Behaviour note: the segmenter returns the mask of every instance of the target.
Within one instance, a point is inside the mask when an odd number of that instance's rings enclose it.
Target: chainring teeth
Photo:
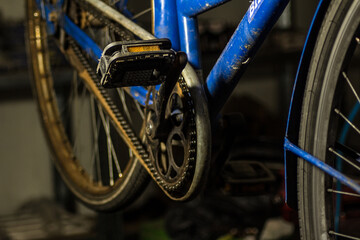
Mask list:
[[[167,103],[165,117],[171,118],[172,106],[168,106],[173,102],[170,101],[179,101],[177,98],[181,99],[181,112],[183,115],[180,124],[175,122],[171,119],[173,128],[167,136],[166,145],[167,148],[174,148],[169,142],[172,142],[175,135],[179,135],[183,154],[183,159],[181,160],[181,164],[176,164],[177,161],[173,159],[171,161],[167,158],[167,168],[163,174],[164,169],[160,167],[161,163],[158,154],[150,146],[148,147],[153,168],[153,171],[157,172],[157,178],[155,178],[160,186],[161,185],[170,195],[177,194],[183,191],[187,192],[187,187],[183,188],[184,186],[188,186],[192,179],[194,171],[196,155],[196,149],[197,145],[196,140],[196,130],[194,105],[189,91],[184,79],[180,77]],[[149,90],[147,97],[146,114],[150,111],[153,113],[157,112],[154,108],[158,107],[155,100],[154,88]],[[173,163],[179,168],[175,177],[166,178],[168,171],[172,171]],[[150,92],[152,93],[152,97],[153,103],[149,106]],[[168,151],[174,151],[174,149],[167,149],[166,156],[173,155],[175,153],[169,154]],[[151,139],[147,137],[146,139],[151,142]],[[156,146],[160,148],[160,143]],[[174,99],[171,98],[175,95]]]

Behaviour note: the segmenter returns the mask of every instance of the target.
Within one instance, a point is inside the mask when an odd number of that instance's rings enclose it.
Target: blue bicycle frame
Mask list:
[[[283,11],[290,0],[254,0],[251,4],[247,12],[238,26],[229,42],[207,78],[205,88],[208,93],[208,100],[211,102],[213,115],[216,115],[226,101],[260,45]],[[154,33],[157,38],[166,38],[170,39],[174,50],[179,50],[183,51],[187,54],[189,62],[194,68],[200,70],[201,66],[199,40],[199,36],[197,26],[197,15],[198,15],[230,0],[154,0]],[[77,41],[79,45],[89,53],[96,60],[100,58],[102,50],[96,45],[92,39],[88,36],[66,16],[61,16],[61,24],[65,31]],[[36,0],[48,22],[50,32],[54,32],[54,25],[50,20],[50,15],[62,6],[63,1],[59,1],[56,6],[46,4],[41,0]],[[146,95],[146,91],[139,87],[134,87],[131,91],[136,99],[144,106]]]
[[[212,115],[216,115],[227,100],[254,54],[263,41],[265,37],[285,8],[290,0],[255,0],[251,4],[248,10],[207,78],[205,87],[208,94],[208,99],[210,103]],[[196,1],[190,0],[154,0],[155,14],[155,36],[161,38],[169,38],[174,45],[174,49],[183,51],[187,54],[189,61],[195,69],[201,69],[201,64],[199,48],[199,38],[197,26],[197,15],[198,15],[230,0],[200,0]]]
[[[204,86],[211,108],[210,110],[213,116],[217,115],[235,87],[255,53],[287,5],[290,0],[253,0],[249,8],[205,81]],[[197,25],[197,15],[198,15],[230,0],[153,0],[154,14],[154,33],[156,38],[170,38],[174,50],[183,51],[187,54],[189,62],[195,69],[201,71],[201,61],[199,43],[199,37]],[[301,103],[304,82],[302,75],[306,70],[309,63],[309,58],[322,17],[328,5],[329,0],[321,0],[313,21],[303,52],[297,76],[297,84],[294,88],[292,106],[290,110],[287,131],[287,135],[284,146],[285,150],[308,161],[353,189],[360,194],[360,186],[336,170],[297,147],[291,142],[297,142],[296,137],[289,136],[298,129],[298,120],[294,112]],[[86,51],[97,61],[101,56],[102,51],[90,37],[86,34],[66,16],[62,15],[59,22],[62,28]],[[59,1],[56,6],[44,3],[44,0],[37,0],[37,3],[48,23],[49,32],[54,33],[55,26],[51,19],[51,15],[62,7],[64,1]],[[147,91],[141,87],[132,87],[130,91],[133,96],[140,104],[145,105]],[[126,0],[121,0],[117,5],[128,15],[126,8]],[[141,38],[152,38],[151,34],[140,29],[143,34],[137,35]],[[116,14],[124,21],[131,21],[122,15]]]

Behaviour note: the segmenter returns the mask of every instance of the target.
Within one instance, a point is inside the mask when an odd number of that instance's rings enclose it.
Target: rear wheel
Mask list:
[[[77,197],[87,205],[97,210],[109,210],[129,204],[146,185],[147,173],[135,156],[133,150],[138,150],[142,148],[141,140],[144,116],[144,107],[139,104],[126,89],[104,89],[98,83],[98,78],[94,72],[97,63],[91,62],[91,56],[87,55],[80,50],[75,43],[59,30],[54,36],[48,37],[46,23],[42,18],[34,0],[27,0],[27,40],[33,78],[34,91],[40,109],[41,117],[48,141],[53,153],[55,164],[62,177],[68,186]],[[70,11],[68,15],[102,47],[112,41],[127,40],[132,34],[117,31],[100,22],[80,6],[68,1]],[[77,70],[69,74],[59,51],[55,46],[59,46],[62,52],[71,64],[70,68]]]
[[[299,146],[319,159],[324,161],[354,180],[360,182],[360,165],[356,157],[360,150],[359,118],[356,114],[360,104],[359,51],[360,0],[344,0],[342,1],[332,1],[320,31],[309,71],[305,93],[301,119]],[[360,205],[360,196],[340,184],[336,179],[326,175],[315,167],[299,158],[298,167],[298,187],[300,230],[302,239],[360,239],[359,223],[360,217],[358,213]]]

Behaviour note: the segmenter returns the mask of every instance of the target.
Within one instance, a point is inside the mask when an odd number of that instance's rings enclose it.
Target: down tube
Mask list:
[[[211,112],[212,116],[216,115],[223,106],[235,87],[254,54],[261,44],[268,33],[282,13],[289,1],[290,0],[254,0],[243,18],[237,28],[209,75],[207,79],[206,86],[210,104],[208,105],[212,107]]]

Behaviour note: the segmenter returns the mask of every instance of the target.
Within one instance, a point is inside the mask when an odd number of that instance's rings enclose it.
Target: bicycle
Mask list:
[[[150,176],[167,196],[173,200],[184,201],[193,198],[201,189],[210,167],[211,135],[211,122],[219,112],[264,39],[290,0],[254,0],[206,80],[202,79],[196,16],[228,1],[224,0],[190,1],[186,0],[171,1],[152,0],[153,32],[157,39],[130,19],[135,17],[127,8],[127,1],[59,0],[27,0],[27,32],[35,92],[50,146],[55,156],[55,164],[65,182],[78,198],[93,209],[107,211],[130,204],[141,192]],[[356,136],[348,134],[349,128],[360,133],[354,122],[360,100],[351,77],[359,47],[360,0],[327,1],[320,0],[309,31],[300,62],[290,108],[284,147],[286,158],[287,199],[289,205],[299,209],[301,234],[304,239],[331,239],[351,236],[341,231],[343,226],[339,224],[340,216],[341,196],[359,196],[360,188],[353,170],[342,164],[343,160],[352,167],[358,169],[358,153],[353,149],[357,141]],[[53,46],[48,44],[56,45],[65,56],[77,73],[71,82],[59,83],[53,80],[51,68]],[[91,140],[74,132],[85,133],[90,128]],[[79,151],[79,144],[84,144],[88,151]],[[346,117],[349,106],[355,106],[350,115]],[[74,104],[67,109],[63,109],[67,103]],[[56,41],[48,43],[48,35]],[[352,190],[343,190],[341,183]]]

